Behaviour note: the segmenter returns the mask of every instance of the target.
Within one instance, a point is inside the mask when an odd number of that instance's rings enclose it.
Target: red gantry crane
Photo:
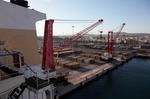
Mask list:
[[[112,59],[112,52],[114,44],[114,40],[115,42],[116,40],[119,36],[119,35],[124,27],[125,25],[125,23],[123,23],[121,27],[117,33],[114,37],[113,39],[113,31],[109,31],[108,33],[108,37],[107,48],[107,53],[103,53],[105,54],[101,57],[103,60],[110,61],[108,60]],[[110,36],[111,34],[111,38]]]
[[[44,39],[43,46],[42,65],[42,70],[53,71],[55,70],[54,57],[53,52],[53,26],[54,20],[50,19],[52,20],[46,20],[45,23]],[[66,47],[72,44],[72,42],[73,42],[77,40],[87,33],[92,30],[103,22],[103,19],[98,20],[96,23],[95,23],[83,30],[74,35],[68,39],[62,42],[56,46],[54,48],[57,50],[61,50]]]
[[[60,50],[68,46],[74,42],[75,41],[82,37],[82,36],[86,34],[90,31],[94,29],[96,27],[103,22],[103,19],[99,20],[97,21],[99,22],[97,22],[83,30],[74,35],[68,39],[62,42],[53,48],[55,48]]]

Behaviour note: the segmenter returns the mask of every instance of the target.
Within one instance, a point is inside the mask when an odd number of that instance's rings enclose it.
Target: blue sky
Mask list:
[[[123,22],[127,23],[123,31],[133,33],[150,33],[150,0],[28,0],[29,2],[30,8],[46,13],[48,19],[52,18],[57,19],[82,19],[80,20],[88,19],[97,20],[102,18],[104,20],[103,24],[98,27],[92,31],[90,32],[93,33],[98,33],[99,30],[103,30],[105,34],[106,32],[110,30],[118,31],[119,27]],[[55,25],[54,23],[54,35],[61,35],[65,34],[70,35],[72,34],[72,26],[75,26],[75,32],[77,32],[85,28],[91,24],[93,23],[69,24],[60,24],[56,23]],[[43,22],[38,22],[37,27],[38,35],[43,35]]]

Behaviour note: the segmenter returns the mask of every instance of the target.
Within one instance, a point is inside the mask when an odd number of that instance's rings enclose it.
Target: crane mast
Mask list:
[[[46,20],[45,23],[44,38],[43,46],[42,61],[42,70],[46,70],[51,71],[55,70],[54,58],[53,53],[53,26],[54,20]]]
[[[109,31],[108,33],[108,37],[107,46],[108,44],[107,48],[107,52],[112,54],[111,48],[113,44],[112,40],[113,42],[113,31]]]

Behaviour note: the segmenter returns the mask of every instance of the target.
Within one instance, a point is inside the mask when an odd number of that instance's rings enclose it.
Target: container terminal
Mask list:
[[[29,9],[28,2],[24,0],[11,0],[8,2],[0,0],[0,12],[4,14],[0,14],[0,78],[0,99],[58,99],[62,96],[67,94],[74,90],[83,86],[94,79],[99,78],[103,75],[112,70],[120,66],[135,57],[150,58],[150,41],[145,41],[148,37],[150,40],[150,35],[143,35],[144,41],[139,44],[137,42],[134,38],[139,38],[135,36],[130,36],[128,37],[127,33],[122,35],[123,29],[127,24],[123,23],[120,23],[120,29],[115,33],[109,30],[106,36],[103,35],[103,31],[100,31],[100,35],[97,36],[92,39],[84,36],[89,32],[99,25],[100,25],[106,20],[99,19],[93,24],[70,37],[70,36],[64,38],[58,37],[53,36],[53,23],[61,20],[53,19],[47,19],[45,14],[32,9]],[[35,23],[41,20],[45,20],[45,24],[44,37],[39,39],[36,35],[36,30]],[[69,20],[62,20],[65,21],[71,21]],[[72,20],[75,21],[80,21],[78,20]]]

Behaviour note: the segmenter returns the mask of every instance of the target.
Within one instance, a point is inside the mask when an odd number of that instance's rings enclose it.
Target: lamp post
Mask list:
[[[74,30],[75,26],[72,26],[72,37],[74,34]],[[72,51],[73,49],[73,42],[72,44]]]

